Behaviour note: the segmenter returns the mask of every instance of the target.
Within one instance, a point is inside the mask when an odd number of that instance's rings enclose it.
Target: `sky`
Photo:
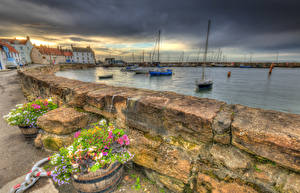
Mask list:
[[[190,61],[202,58],[205,42],[208,18],[211,20],[211,31],[209,39],[209,59],[216,59],[217,53],[223,53],[218,59],[234,61],[271,61],[276,62],[278,56],[278,61],[300,61],[300,14],[299,10],[300,0],[184,0],[46,0],[0,0],[0,37],[20,37],[30,36],[33,43],[54,46],[58,45],[68,48],[71,44],[79,46],[92,46],[98,58],[105,57],[118,57],[139,59],[144,50],[145,59],[149,57],[149,53],[153,50],[159,28],[161,32],[161,59],[167,61]]]

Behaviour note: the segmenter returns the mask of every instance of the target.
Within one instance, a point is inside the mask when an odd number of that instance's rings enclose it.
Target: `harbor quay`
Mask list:
[[[160,66],[167,67],[196,67],[203,66],[205,63],[205,66],[210,67],[234,67],[238,68],[242,67],[255,68],[270,68],[271,66],[275,67],[288,68],[298,68],[300,67],[300,63],[296,62],[282,62],[278,63],[270,62],[204,62],[161,62]],[[99,66],[112,67],[122,67],[129,64],[132,65],[138,65],[144,67],[153,67],[157,66],[151,62],[128,62],[126,63],[104,63],[98,64]]]
[[[43,150],[57,151],[61,146],[66,146],[71,143],[73,134],[77,130],[71,130],[64,121],[76,120],[80,117],[84,120],[90,120],[100,117],[125,130],[131,141],[129,149],[135,155],[133,159],[134,164],[140,167],[148,178],[172,192],[291,192],[300,192],[300,115],[256,108],[252,108],[241,105],[231,105],[218,100],[188,96],[171,92],[112,86],[104,84],[84,82],[56,76],[55,72],[74,69],[92,68],[96,65],[62,64],[53,66],[40,66],[33,68],[23,68],[18,71],[18,78],[23,92],[28,100],[40,97],[44,98],[51,97],[59,107],[54,113],[38,120],[42,130],[34,141],[34,145]],[[66,120],[60,117],[67,112],[72,112]],[[62,126],[57,129],[51,124],[51,120]],[[89,121],[78,121],[79,125]]]

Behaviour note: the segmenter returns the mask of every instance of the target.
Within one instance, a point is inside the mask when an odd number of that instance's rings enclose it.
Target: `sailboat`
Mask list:
[[[213,84],[213,81],[211,80],[206,79],[205,76],[205,68],[207,56],[208,43],[210,28],[211,21],[209,19],[208,22],[208,27],[206,39],[205,49],[203,62],[202,69],[202,75],[201,80],[197,80],[196,83],[197,89],[201,90],[202,89],[211,89]]]
[[[156,44],[157,42],[157,62],[155,62],[156,66],[157,67],[149,71],[150,76],[171,76],[173,74],[171,69],[167,69],[158,65],[160,65],[160,38],[161,32],[159,29],[158,34],[158,38]],[[152,56],[154,56],[155,52],[156,45],[155,43],[154,51]]]

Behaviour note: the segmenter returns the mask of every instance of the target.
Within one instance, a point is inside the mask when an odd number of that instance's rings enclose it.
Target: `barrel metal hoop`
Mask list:
[[[115,186],[115,184],[119,184],[120,183],[122,179],[122,175],[120,175],[120,177],[110,185],[103,190],[96,192],[85,192],[79,191],[79,193],[112,193],[114,189],[113,186]]]
[[[101,177],[93,180],[82,180],[74,179],[74,182],[84,184],[91,184],[99,182],[103,180],[111,178],[114,174],[118,172],[123,166],[124,165],[120,164],[119,167],[107,175]]]

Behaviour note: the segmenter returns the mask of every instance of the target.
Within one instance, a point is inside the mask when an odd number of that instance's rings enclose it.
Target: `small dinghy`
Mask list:
[[[106,75],[101,75],[97,77],[100,79],[108,79],[113,78],[113,74],[108,74]]]

